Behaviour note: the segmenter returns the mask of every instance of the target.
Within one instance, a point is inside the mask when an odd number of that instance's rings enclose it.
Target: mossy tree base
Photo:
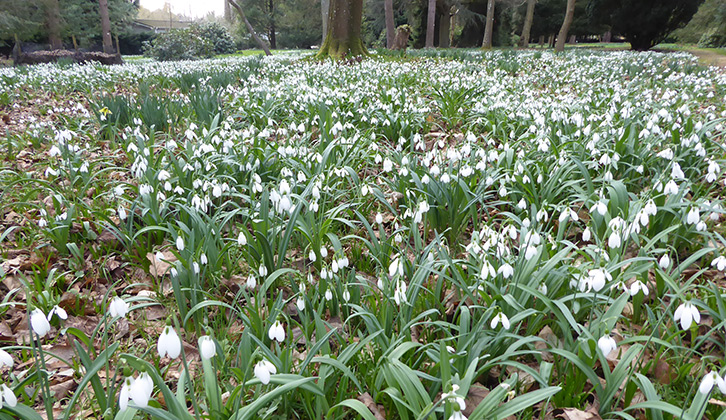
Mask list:
[[[367,50],[363,44],[361,37],[361,28],[363,4],[363,0],[331,0],[328,16],[328,31],[324,42],[316,57],[320,59],[331,58],[338,60],[358,56],[365,56],[369,55]]]

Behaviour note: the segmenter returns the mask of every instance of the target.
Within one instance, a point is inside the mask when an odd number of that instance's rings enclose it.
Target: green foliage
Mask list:
[[[198,25],[193,25],[191,30],[212,43],[214,52],[216,54],[225,54],[234,53],[236,49],[235,43],[228,28],[217,22],[205,22]]]
[[[705,47],[711,47],[726,46],[726,0],[707,0],[699,7],[698,11],[684,28],[677,30],[674,34],[676,35],[679,42],[694,44]]]
[[[214,55],[214,44],[210,40],[203,37],[193,29],[173,29],[168,32],[161,34],[149,43],[144,44],[144,55],[160,61],[193,60],[195,59],[209,58]]]

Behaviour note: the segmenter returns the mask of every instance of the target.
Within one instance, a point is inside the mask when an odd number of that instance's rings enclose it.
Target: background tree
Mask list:
[[[113,53],[113,47],[111,35],[111,25],[110,21],[108,4],[108,0],[99,0],[99,12],[101,20],[102,40],[104,53],[110,54]]]
[[[527,7],[522,33],[520,39],[520,47],[527,48],[530,40],[532,23],[533,22],[535,6],[538,0],[527,0]]]
[[[555,51],[559,52],[563,52],[565,44],[567,40],[568,33],[574,17],[576,0],[567,0],[567,6],[565,16],[561,28],[557,37],[557,43],[556,41]]]
[[[488,0],[487,6],[486,17],[486,22],[483,40],[482,44],[482,48],[491,49],[493,40],[494,20],[495,4],[495,0]]]
[[[686,26],[675,31],[674,34],[679,42],[697,44],[701,47],[719,47],[726,46],[726,0],[706,0],[701,5],[696,13]]]
[[[61,21],[59,0],[45,0],[45,5],[46,25],[50,47],[54,50],[62,48],[61,29]]]
[[[661,42],[672,32],[676,29],[685,26],[697,11],[703,0],[591,0],[590,14],[595,22],[604,18],[612,27],[612,31],[625,37],[630,44],[632,49],[641,51],[649,49]]]
[[[435,29],[436,7],[436,0],[428,0],[427,17],[426,37],[425,42],[425,48],[434,48],[434,33]]]
[[[264,52],[267,56],[271,55],[269,48],[259,37],[250,23],[240,5],[234,0],[227,0],[230,4],[238,13],[241,18],[250,34],[253,38],[257,44]]]
[[[329,57],[337,59],[363,55],[368,55],[367,50],[363,44],[361,36],[361,30],[363,7],[363,0],[331,0],[328,22],[328,30],[326,38],[317,55],[318,58],[324,58]]]
[[[395,27],[393,5],[393,0],[384,0],[384,9],[386,29],[386,47],[390,50],[393,46],[395,37]]]

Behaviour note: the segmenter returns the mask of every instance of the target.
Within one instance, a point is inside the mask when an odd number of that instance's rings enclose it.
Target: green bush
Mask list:
[[[198,33],[203,38],[211,42],[212,43],[215,54],[228,54],[236,52],[236,46],[229,29],[217,22],[206,22],[200,25],[195,25],[191,30]]]
[[[201,35],[197,27],[193,27],[188,29],[176,29],[160,35],[149,43],[144,43],[144,55],[160,61],[189,60],[205,58],[211,58],[214,54],[214,46],[212,42]]]
[[[718,28],[712,28],[703,33],[697,45],[702,48],[716,48],[726,46],[726,34],[718,30]]]

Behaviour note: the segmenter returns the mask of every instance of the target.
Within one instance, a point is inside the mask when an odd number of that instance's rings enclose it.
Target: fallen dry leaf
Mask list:
[[[384,411],[383,406],[377,405],[369,393],[365,392],[364,394],[360,395],[357,399],[363,403],[371,412],[377,420],[385,420]]]
[[[597,412],[591,411],[584,411],[574,408],[565,408],[561,409],[562,413],[556,415],[555,418],[566,420],[595,420],[602,419]]]

